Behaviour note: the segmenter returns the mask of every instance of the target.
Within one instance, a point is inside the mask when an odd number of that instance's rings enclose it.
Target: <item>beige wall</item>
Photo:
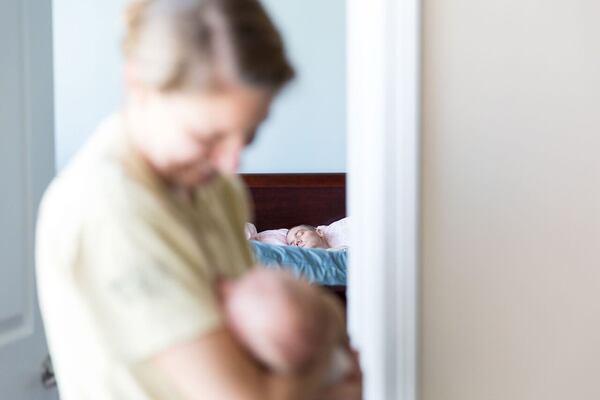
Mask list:
[[[424,400],[600,400],[600,2],[591,0],[470,0],[436,1],[425,1],[424,24],[424,153],[421,387]]]

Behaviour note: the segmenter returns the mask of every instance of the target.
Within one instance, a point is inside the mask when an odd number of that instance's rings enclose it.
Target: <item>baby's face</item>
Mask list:
[[[322,236],[313,228],[308,226],[301,225],[290,229],[287,235],[287,241],[289,245],[307,248],[330,248],[326,242]]]

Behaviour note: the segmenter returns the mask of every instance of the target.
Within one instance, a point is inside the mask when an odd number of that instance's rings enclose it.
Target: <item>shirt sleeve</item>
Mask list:
[[[130,361],[146,359],[156,355],[174,345],[191,339],[215,329],[221,325],[221,315],[214,291],[211,277],[207,275],[207,268],[200,268],[201,259],[193,260],[177,247],[165,228],[158,226],[134,210],[105,213],[86,226],[82,236],[80,268],[76,278],[83,300],[89,307],[92,322],[115,356]]]

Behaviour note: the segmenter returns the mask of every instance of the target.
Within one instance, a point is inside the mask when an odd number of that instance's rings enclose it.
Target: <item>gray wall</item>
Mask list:
[[[346,170],[345,15],[345,0],[266,0],[264,2],[284,34],[291,57],[299,73],[298,79],[275,103],[271,117],[264,126],[257,141],[246,153],[242,167],[244,172],[342,172]],[[119,39],[121,35],[121,11],[126,0],[106,0],[99,2],[72,0],[54,0],[56,138],[57,168],[62,168],[77,149],[83,144],[102,118],[120,106],[123,95],[120,85],[121,63],[119,51]]]
[[[600,399],[600,215],[600,40],[600,3],[586,0],[463,0],[448,2],[425,1],[424,104],[422,325],[422,392],[424,400],[519,400]]]

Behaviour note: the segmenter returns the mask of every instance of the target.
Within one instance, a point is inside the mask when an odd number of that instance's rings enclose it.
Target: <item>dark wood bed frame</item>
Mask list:
[[[259,231],[268,229],[289,228],[297,225],[306,224],[315,226],[322,225],[327,225],[346,216],[346,181],[345,174],[247,174],[242,176],[251,192],[254,204],[254,223]]]
[[[259,232],[268,229],[290,228],[297,225],[306,224],[315,226],[322,225],[327,225],[346,216],[346,175],[342,173],[311,173],[307,174],[242,174],[242,177],[249,189],[254,203],[254,217],[253,221]],[[346,286],[333,286],[326,288],[332,291],[345,302]]]

